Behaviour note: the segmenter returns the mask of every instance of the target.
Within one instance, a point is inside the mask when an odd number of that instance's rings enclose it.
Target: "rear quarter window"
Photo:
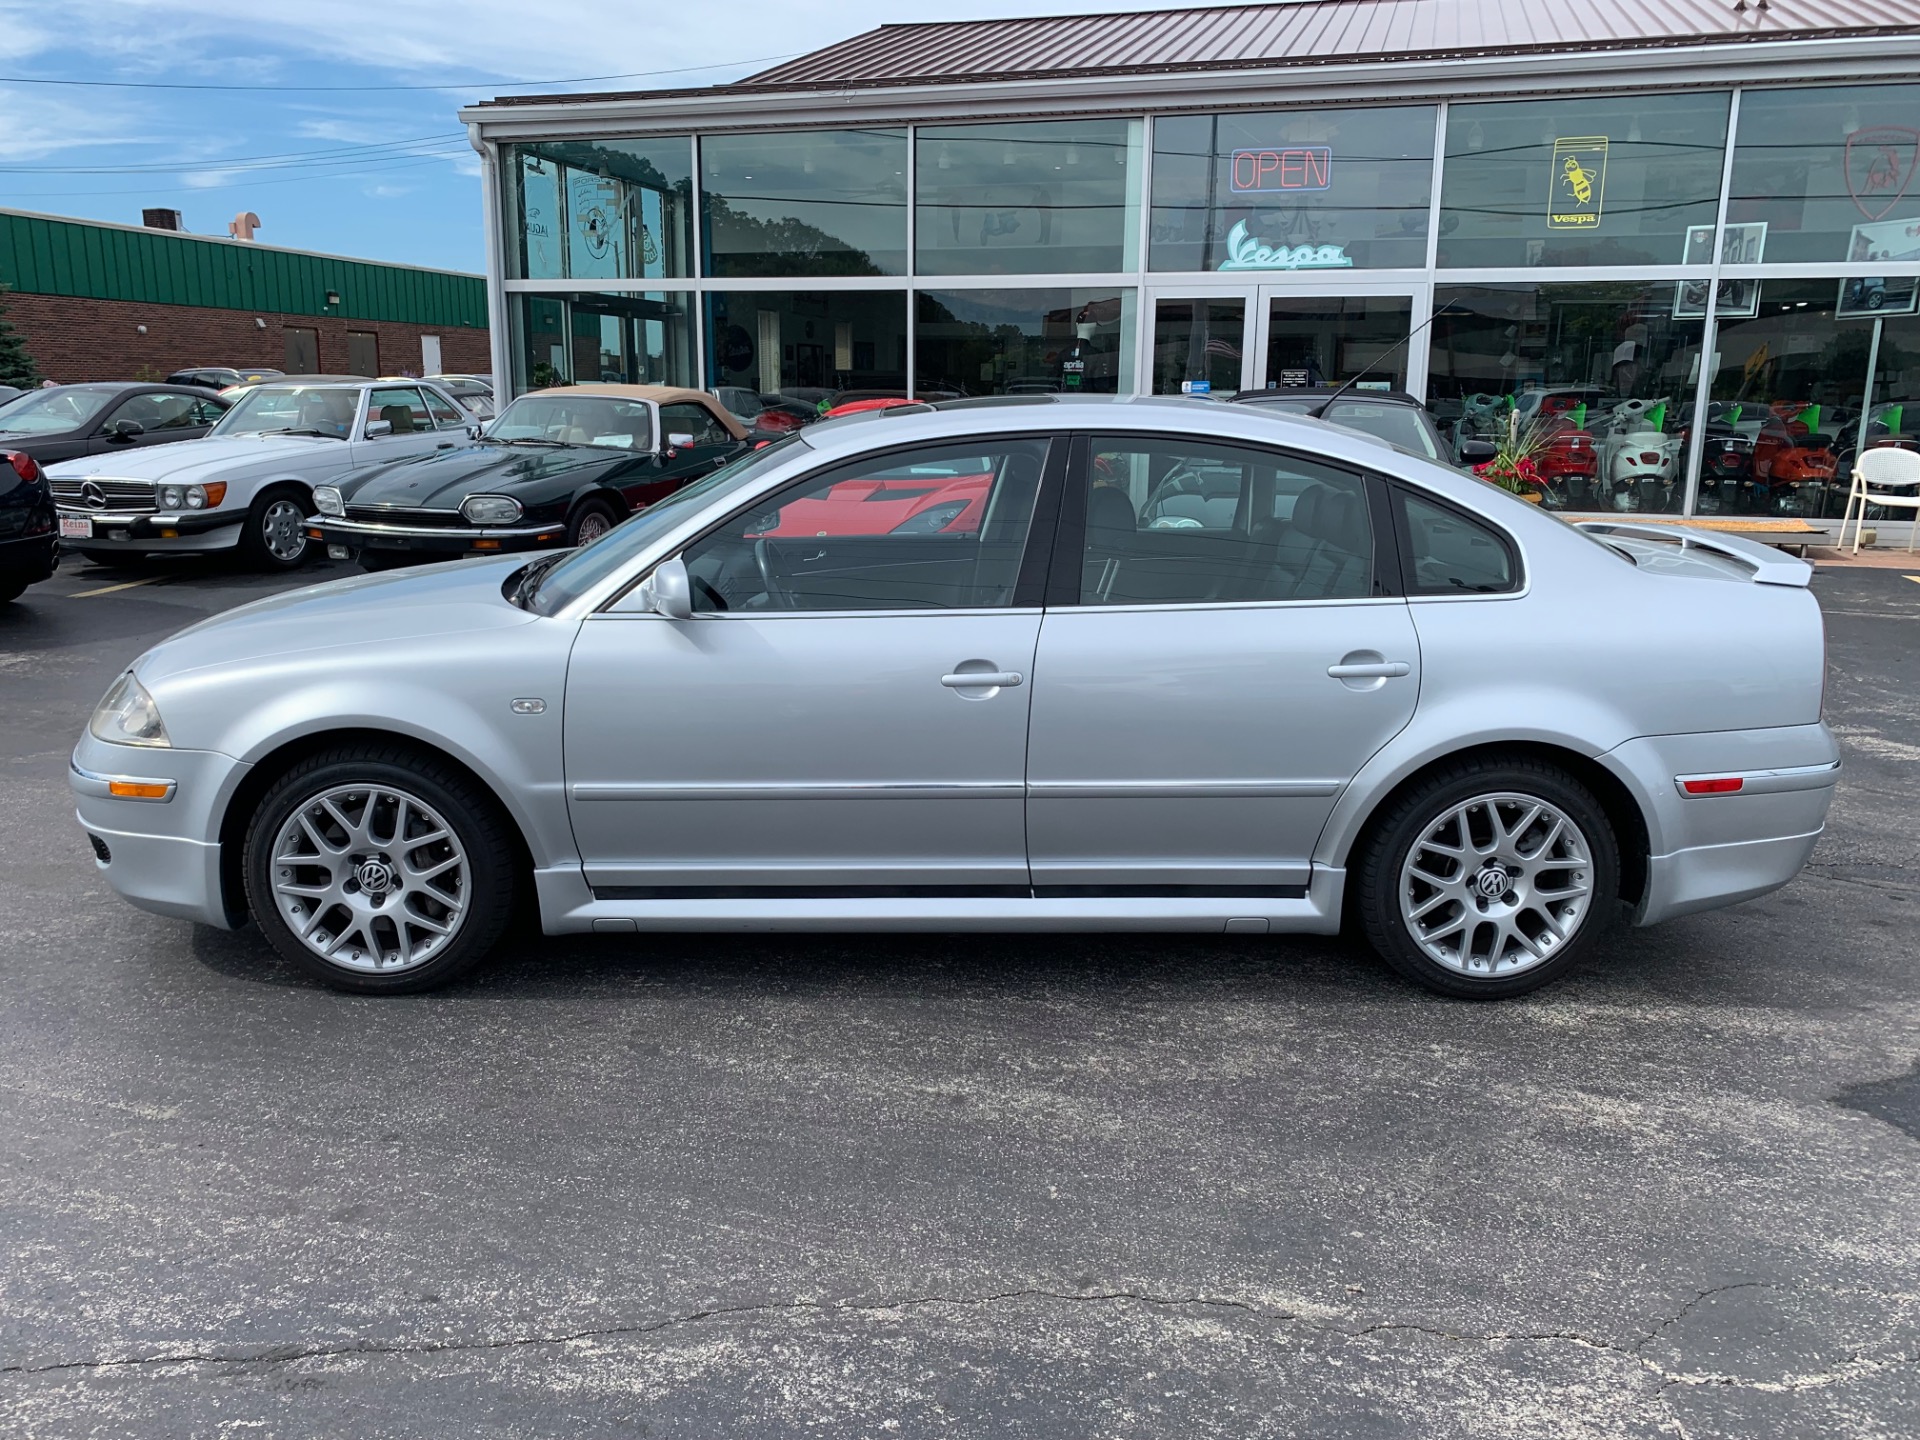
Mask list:
[[[1520,588],[1520,570],[1517,552],[1511,541],[1501,532],[1466,513],[1395,487],[1393,493],[1406,593],[1411,596],[1486,594],[1508,593]]]

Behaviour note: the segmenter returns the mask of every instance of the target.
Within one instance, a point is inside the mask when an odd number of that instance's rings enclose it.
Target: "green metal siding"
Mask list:
[[[0,211],[0,286],[27,293],[450,327],[486,328],[487,320],[485,281],[478,277],[263,248],[244,242],[205,241],[158,231],[129,230]],[[337,307],[324,303],[329,290],[341,296]]]

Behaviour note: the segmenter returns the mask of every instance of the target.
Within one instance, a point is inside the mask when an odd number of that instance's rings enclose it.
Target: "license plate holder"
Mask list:
[[[87,539],[92,538],[92,521],[86,517],[60,516],[59,521],[59,533],[62,538]]]

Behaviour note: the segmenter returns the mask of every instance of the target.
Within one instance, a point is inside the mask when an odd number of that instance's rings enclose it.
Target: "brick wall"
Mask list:
[[[488,332],[478,329],[252,312],[9,292],[0,297],[0,308],[24,339],[43,376],[61,382],[158,379],[177,369],[212,365],[287,368],[286,328],[301,327],[318,332],[319,373],[348,373],[348,331],[376,333],[380,374],[421,373],[421,336],[440,336],[443,372],[487,374],[491,368]]]

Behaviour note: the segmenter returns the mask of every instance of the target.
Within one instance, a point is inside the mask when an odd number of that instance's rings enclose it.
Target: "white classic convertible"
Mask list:
[[[306,558],[313,486],[366,466],[462,443],[476,419],[428,381],[262,384],[246,392],[204,439],[159,448],[95,456],[48,468],[64,547],[100,564],[157,552],[240,551],[249,562],[264,569],[293,569]]]

